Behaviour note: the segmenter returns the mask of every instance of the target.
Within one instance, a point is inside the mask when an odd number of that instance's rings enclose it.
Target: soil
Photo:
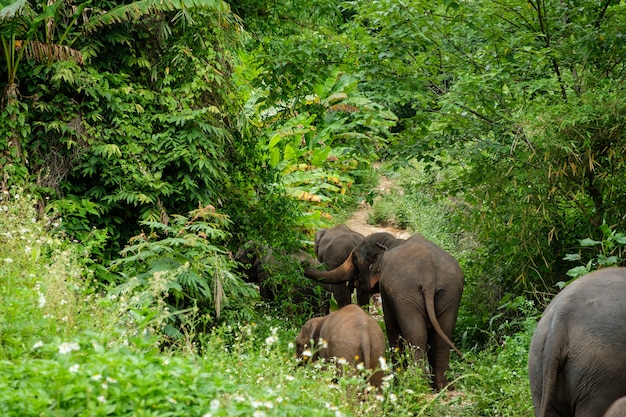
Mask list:
[[[365,201],[362,201],[357,209],[345,223],[349,228],[366,236],[379,232],[386,232],[391,234],[398,238],[405,239],[411,236],[409,231],[388,225],[372,225],[367,222],[370,213],[372,209],[371,205]],[[370,314],[380,320],[382,320],[382,304],[379,293],[372,294],[372,304],[370,307]],[[378,185],[375,189],[379,194],[385,194],[396,187],[388,178],[381,176]]]
[[[357,209],[345,223],[349,228],[366,236],[373,233],[382,232],[386,232],[390,233],[396,237],[404,239],[408,238],[411,234],[406,230],[387,225],[374,225],[368,224],[367,220],[372,208],[366,201],[362,201]],[[388,178],[380,176],[379,183],[375,190],[382,194],[386,193],[395,188],[395,185]]]

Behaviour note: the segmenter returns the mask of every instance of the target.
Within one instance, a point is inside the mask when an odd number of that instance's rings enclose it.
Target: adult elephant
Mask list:
[[[305,275],[325,283],[335,283],[358,278],[359,305],[368,302],[372,287],[379,283],[387,334],[391,347],[404,348],[404,341],[413,347],[415,360],[423,361],[425,352],[433,374],[432,388],[443,389],[448,383],[445,373],[449,368],[450,347],[461,354],[451,341],[464,286],[463,273],[457,261],[444,250],[418,234],[406,240],[398,239],[387,233],[374,233],[363,240],[341,266],[331,271],[322,271],[311,268],[305,269]]]
[[[357,232],[352,230],[345,225],[338,225],[329,229],[320,229],[316,235],[314,249],[318,261],[326,265],[327,269],[334,269],[343,264],[354,248],[364,240],[365,236]],[[340,308],[351,303],[352,293],[354,289],[353,281],[349,281],[336,284],[332,284],[332,292]]]
[[[299,312],[308,306],[312,307],[314,313],[319,315],[328,314],[330,307],[330,295],[333,285],[321,283],[313,283],[308,280],[297,282],[285,280],[286,276],[300,273],[304,267],[320,266],[319,262],[309,254],[303,251],[292,253],[277,252],[272,248],[255,241],[249,241],[240,247],[234,259],[241,264],[240,271],[247,282],[258,284],[261,298],[267,301],[278,301],[292,306]],[[321,290],[315,287],[320,286]]]
[[[606,268],[588,274],[576,280],[557,295],[548,306],[539,322],[532,339],[529,352],[529,379],[535,415],[539,417],[565,417],[569,416],[584,417],[601,417],[614,402],[626,394],[626,268]]]

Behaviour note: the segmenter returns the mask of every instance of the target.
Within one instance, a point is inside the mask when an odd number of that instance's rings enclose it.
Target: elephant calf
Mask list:
[[[312,356],[309,360],[337,358],[342,358],[354,366],[360,363],[367,369],[374,370],[379,367],[380,359],[385,357],[385,340],[383,332],[379,324],[360,307],[353,303],[325,316],[311,319],[305,323],[296,339],[296,354],[300,358],[307,349],[312,349]],[[383,372],[379,370],[373,373],[369,381],[372,386],[380,387],[382,383]],[[325,347],[317,345],[320,339],[326,343]]]
[[[568,286],[556,296],[548,306],[539,322],[532,339],[529,352],[529,369],[530,387],[536,417],[602,417],[612,404],[621,397],[626,396],[626,280],[626,268],[606,268],[585,275]]]

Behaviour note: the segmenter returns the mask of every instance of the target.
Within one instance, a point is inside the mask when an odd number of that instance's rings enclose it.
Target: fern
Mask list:
[[[231,307],[235,309],[247,308],[249,300],[258,297],[257,292],[230,271],[235,269],[234,261],[230,260],[229,253],[211,242],[227,238],[228,234],[224,229],[229,223],[228,218],[209,206],[193,210],[188,216],[172,215],[170,225],[159,222],[143,222],[142,225],[150,229],[151,233],[136,236],[121,253],[122,257],[111,263],[110,270],[116,272],[123,281],[115,290],[115,294],[124,294],[142,304],[132,307],[139,309],[160,309],[163,313],[168,312],[167,318],[161,325],[161,330],[167,335],[172,336],[184,320],[184,315],[191,311],[204,315],[214,312],[216,319],[220,318],[225,307]]]

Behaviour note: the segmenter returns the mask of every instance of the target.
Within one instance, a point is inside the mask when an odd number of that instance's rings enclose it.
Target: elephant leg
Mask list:
[[[418,364],[424,368],[425,375],[429,375],[426,360],[426,354],[428,338],[428,334],[427,321],[425,315],[425,311],[422,311],[413,304],[409,305],[405,305],[401,315],[398,315],[398,323],[402,337],[412,350],[414,359]]]
[[[434,375],[433,388],[439,390],[443,389],[448,383],[446,373],[449,369],[450,351],[450,347],[431,325],[429,329],[428,339],[429,347],[428,355],[430,364]],[[458,306],[454,304],[441,305],[441,300],[436,300],[437,321],[438,321],[443,331],[450,340],[452,339],[458,313]]]
[[[351,295],[350,288],[348,285],[350,282],[347,283],[333,284],[333,293],[339,307],[342,307],[351,304]]]
[[[446,342],[439,336],[435,330],[431,328],[429,332],[428,341],[429,339],[428,357],[429,363],[432,369],[433,376],[432,387],[433,389],[438,390],[445,388],[448,383],[446,373],[449,369],[449,362],[450,348]]]
[[[390,347],[394,356],[399,354],[402,349],[400,328],[397,320],[395,311],[393,307],[393,303],[384,294],[380,294],[383,301],[383,313],[386,331]]]

